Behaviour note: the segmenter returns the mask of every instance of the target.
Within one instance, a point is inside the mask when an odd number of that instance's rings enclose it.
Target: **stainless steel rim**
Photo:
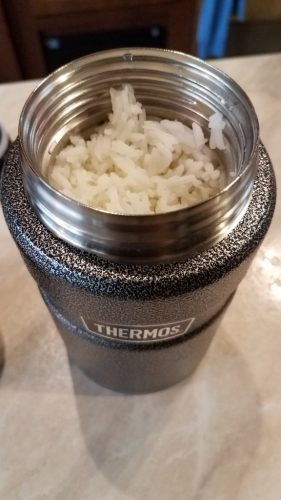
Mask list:
[[[223,238],[239,222],[249,203],[257,166],[258,122],[253,106],[241,88],[225,74],[200,60],[181,53],[159,49],[128,48],[101,52],[74,61],[54,72],[41,83],[28,99],[21,114],[19,128],[24,187],[39,218],[58,237],[79,248],[113,260],[132,262],[154,263],[188,256],[208,248]],[[135,216],[102,212],[82,205],[54,190],[47,182],[46,175],[48,164],[53,155],[67,140],[70,133],[85,130],[104,119],[109,109],[109,86],[119,86],[124,82],[129,82],[134,86],[137,96],[152,114],[170,118],[177,118],[185,122],[196,121],[206,128],[210,114],[216,110],[221,111],[227,124],[225,134],[230,149],[224,159],[227,165],[235,170],[236,177],[217,195],[205,202],[190,208],[164,214]]]

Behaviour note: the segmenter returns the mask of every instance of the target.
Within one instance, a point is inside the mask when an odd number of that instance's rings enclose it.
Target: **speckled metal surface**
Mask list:
[[[275,199],[275,181],[270,161],[262,144],[260,148],[259,169],[250,205],[242,221],[224,240],[207,251],[183,262],[151,266],[123,265],[105,261],[93,255],[73,248],[53,236],[39,221],[26,198],[22,184],[19,158],[18,143],[11,148],[6,164],[2,192],[4,213],[11,232],[22,250],[38,267],[87,291],[101,295],[126,298],[126,296],[147,299],[147,290],[148,284],[152,295],[163,298],[171,295],[170,282],[174,283],[173,295],[178,295],[184,292],[190,292],[216,281],[237,266],[254,251],[266,233],[273,214]]]
[[[276,195],[275,179],[270,160],[263,146],[259,148],[260,157],[258,170],[251,200],[243,219],[226,238],[205,252],[183,261],[149,266],[117,264],[71,247],[51,234],[37,218],[26,197],[22,182],[18,142],[10,150],[4,169],[2,181],[2,204],[6,221],[30,271],[41,290],[56,312],[55,316],[65,319],[71,327],[62,326],[61,320],[56,320],[64,338],[66,330],[71,336],[68,349],[76,353],[77,363],[89,373],[96,370],[89,370],[89,342],[86,347],[87,355],[81,352],[81,336],[73,336],[71,329],[80,331],[83,326],[81,318],[124,325],[136,325],[161,324],[195,317],[188,334],[205,329],[205,325],[218,315],[232,295],[246,272],[256,250],[266,233],[273,214]],[[141,373],[133,375],[140,380],[134,382],[140,392],[143,379],[143,390],[149,390],[149,380],[144,376],[144,372],[150,373],[149,365],[153,360],[141,361]],[[153,352],[161,351],[163,345],[173,344],[175,351],[183,352],[183,343],[175,339],[158,340]],[[123,360],[130,365],[132,348],[134,352],[142,352],[150,343],[136,343],[128,341],[127,346],[131,346]],[[114,387],[122,390],[123,378],[118,371],[119,362],[115,361],[116,372],[111,378],[115,380]],[[168,385],[167,376],[161,381],[161,355],[158,361],[158,380],[153,382],[154,387]],[[103,339],[103,349],[112,350],[112,344],[118,346],[120,341]],[[96,358],[97,343],[91,343],[93,364]],[[189,371],[183,362],[181,373],[177,373],[178,380]],[[100,383],[106,383],[106,365],[103,376],[100,371],[98,376]],[[173,368],[170,364],[170,381],[174,381]],[[189,334],[184,340],[191,339]],[[116,357],[119,352],[114,349]]]
[[[137,347],[133,344],[107,341],[97,336],[90,335],[64,317],[53,305],[45,293],[41,291],[44,300],[49,309],[65,343],[70,360],[82,368],[84,372],[103,386],[119,391],[134,393],[153,392],[175,384],[193,372],[204,356],[225,312],[233,297],[232,295],[220,311],[202,327],[190,334],[184,335],[176,340],[170,340],[157,344],[149,343]]]

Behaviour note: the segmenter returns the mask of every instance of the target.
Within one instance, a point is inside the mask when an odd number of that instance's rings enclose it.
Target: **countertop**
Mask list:
[[[238,291],[204,359],[192,377],[169,389],[154,394],[131,396],[115,393],[100,387],[68,363],[64,346],[31,278],[23,263],[1,215],[0,222],[1,243],[0,260],[0,364],[2,368],[0,379],[0,497],[4,500],[144,500],[184,500],[277,500],[281,498],[281,279],[280,195],[273,222],[266,238]],[[281,55],[269,55],[216,61],[216,65],[236,79],[244,88],[252,100],[260,120],[261,136],[271,156],[279,183],[281,179]],[[35,81],[0,85],[0,120],[13,139],[16,135],[17,123],[21,107],[34,86]]]

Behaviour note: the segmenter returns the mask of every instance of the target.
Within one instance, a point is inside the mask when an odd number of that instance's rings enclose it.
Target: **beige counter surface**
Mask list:
[[[274,221],[264,242],[237,293],[206,356],[192,378],[160,393],[137,396],[125,396],[99,387],[76,368],[69,366],[63,344],[31,278],[27,271],[0,215],[1,248],[0,253],[0,362],[3,366],[0,378],[0,498],[4,500],[216,500],[277,500],[281,498],[281,223],[279,195]],[[220,61],[216,64],[236,79],[244,88],[254,103],[260,122],[262,138],[271,156],[280,185],[281,181],[281,54]],[[0,121],[14,139],[20,110],[35,82],[24,82],[0,86]]]

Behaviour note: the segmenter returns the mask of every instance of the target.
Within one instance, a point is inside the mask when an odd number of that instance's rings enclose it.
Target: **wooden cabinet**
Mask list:
[[[28,78],[40,77],[48,73],[41,43],[41,37],[102,31],[123,30],[153,25],[160,25],[165,28],[166,36],[166,47],[173,49],[192,53],[194,49],[194,37],[197,14],[197,0],[83,0],[1,0],[5,6],[10,25],[13,31],[13,41],[22,70],[23,77]]]
[[[0,63],[0,82],[12,81],[20,79],[22,75],[15,49],[12,40],[8,23],[7,22],[5,12],[2,5],[0,0]]]
[[[246,5],[246,16],[247,20],[252,21],[263,21],[275,19],[281,19],[281,0],[270,0],[268,3],[264,0],[247,0]]]

